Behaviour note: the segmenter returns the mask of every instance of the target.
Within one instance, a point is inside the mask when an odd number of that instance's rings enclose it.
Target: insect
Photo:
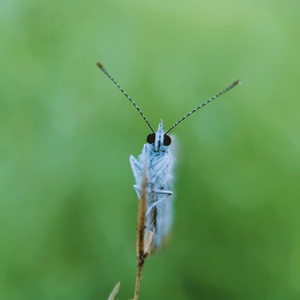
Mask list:
[[[143,172],[146,172],[147,183],[146,188],[146,203],[147,205],[145,227],[145,237],[149,231],[154,232],[153,242],[153,247],[157,248],[161,246],[163,238],[169,233],[172,224],[173,208],[173,194],[172,189],[174,158],[170,150],[170,146],[172,142],[169,132],[176,126],[192,114],[224,93],[241,83],[238,79],[216,95],[197,107],[179,120],[166,131],[164,131],[162,119],[160,122],[156,133],[142,112],[135,103],[106,70],[101,63],[97,63],[98,67],[105,73],[122,92],[138,111],[145,121],[152,132],[147,137],[147,143],[144,144],[142,152],[137,159],[131,155],[130,158],[130,163],[135,180],[134,189],[140,199],[141,188],[143,176]]]

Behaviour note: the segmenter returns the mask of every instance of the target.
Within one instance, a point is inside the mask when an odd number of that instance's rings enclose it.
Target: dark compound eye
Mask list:
[[[155,142],[155,133],[152,133],[148,135],[147,138],[147,143],[152,144]]]
[[[164,135],[164,144],[165,146],[169,146],[171,143],[171,139],[169,135],[165,134]]]

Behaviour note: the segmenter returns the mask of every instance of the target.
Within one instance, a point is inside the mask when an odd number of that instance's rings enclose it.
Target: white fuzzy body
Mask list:
[[[157,144],[159,139],[163,142],[163,133],[162,120],[156,133],[156,141],[152,144],[146,143],[143,148],[142,152],[137,159],[131,155],[130,158],[130,163],[136,183],[134,187],[139,198],[141,189],[143,174],[145,169],[147,179],[146,196],[147,209],[145,227],[146,225],[145,235],[146,237],[149,230],[154,231],[154,236],[153,241],[154,247],[160,247],[163,237],[167,235],[171,228],[173,213],[173,198],[172,194],[173,182],[173,178],[172,173],[174,164],[174,160],[169,150],[169,147],[162,144]]]

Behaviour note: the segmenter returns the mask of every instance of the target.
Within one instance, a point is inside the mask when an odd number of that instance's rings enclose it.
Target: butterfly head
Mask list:
[[[168,147],[171,143],[171,139],[169,135],[165,134],[163,127],[163,123],[161,119],[157,131],[154,133],[149,134],[147,137],[147,143],[153,146],[155,152],[162,151],[166,151]]]

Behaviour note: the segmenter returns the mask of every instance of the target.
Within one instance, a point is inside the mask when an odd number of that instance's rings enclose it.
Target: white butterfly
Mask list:
[[[152,132],[147,137],[147,142],[144,146],[142,152],[137,159],[131,155],[130,158],[130,163],[136,183],[134,187],[139,198],[140,198],[141,189],[143,178],[143,174],[145,171],[147,180],[146,191],[146,203],[147,205],[145,227],[145,237],[149,231],[154,232],[153,243],[154,248],[160,247],[163,239],[169,232],[172,224],[173,214],[173,178],[172,174],[175,160],[169,148],[172,142],[171,138],[168,134],[171,130],[190,115],[198,110],[202,107],[242,82],[238,80],[216,95],[193,110],[178,121],[169,129],[165,132],[163,128],[163,123],[161,119],[156,133],[144,115],[135,103],[112,77],[99,62],[98,67],[113,81],[139,112],[148,125]]]

